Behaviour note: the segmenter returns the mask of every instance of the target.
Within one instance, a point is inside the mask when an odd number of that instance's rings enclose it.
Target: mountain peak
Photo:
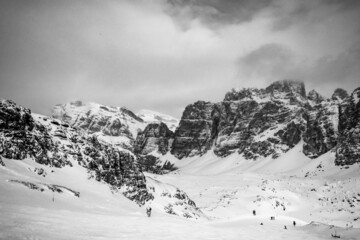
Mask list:
[[[83,106],[83,102],[80,100],[74,100],[76,101],[70,102],[70,104],[78,107]]]
[[[166,124],[168,128],[172,131],[176,131],[175,130],[179,123],[179,119],[176,118],[169,115],[158,112],[151,110],[145,109],[141,109],[136,115],[142,119],[143,119],[144,122],[149,123],[162,123]]]
[[[312,101],[316,104],[317,104],[325,100],[325,98],[315,90],[314,89],[312,90],[308,93],[308,100]]]
[[[351,95],[354,100],[354,103],[357,104],[360,100],[360,87],[359,87],[355,89]]]
[[[336,88],[331,98],[333,100],[337,100],[341,102],[342,101],[349,96],[346,90],[345,90],[341,88],[337,88],[337,90]]]
[[[132,149],[132,141],[136,138],[138,131],[144,129],[146,125],[142,119],[126,108],[109,106],[104,105],[92,102],[84,103],[79,101],[56,105],[53,109],[52,116],[57,119],[61,120],[73,127],[82,129],[91,134],[95,134],[103,141],[128,149]]]
[[[273,82],[272,84],[265,89],[267,93],[271,93],[271,94],[275,95],[278,93],[284,93],[294,95],[298,95],[304,98],[306,98],[306,96],[305,85],[303,81],[287,79],[283,80],[281,80]]]
[[[224,101],[254,100],[260,102],[269,97],[277,99],[288,99],[292,100],[296,99],[301,102],[306,101],[306,97],[305,86],[304,82],[297,80],[284,79],[286,80],[282,80],[276,81],[271,84],[265,89],[251,88],[233,89],[225,95]]]
[[[229,101],[248,100],[253,100],[264,95],[264,91],[263,89],[251,88],[243,88],[241,89],[233,89],[225,95],[224,101]]]

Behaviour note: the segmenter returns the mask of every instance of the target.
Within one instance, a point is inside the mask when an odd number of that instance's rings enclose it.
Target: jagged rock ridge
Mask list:
[[[339,110],[339,136],[338,145],[336,149],[336,164],[341,165],[347,165],[352,164],[356,162],[360,162],[360,100],[360,87],[355,89],[353,93],[340,105]]]
[[[224,101],[219,103],[197,102],[187,107],[184,112],[179,127],[175,133],[175,137],[173,146],[172,153],[179,158],[202,154],[213,147],[215,153],[219,156],[226,156],[232,153],[237,152],[244,155],[247,159],[256,159],[260,157],[266,157],[271,155],[275,158],[282,152],[286,151],[294,146],[300,141],[300,137],[304,124],[302,117],[304,107],[307,103],[304,85],[302,82],[286,80],[274,83],[265,89],[243,89],[239,91],[233,90],[226,94]]]
[[[162,123],[150,123],[143,131],[139,133],[135,142],[135,147],[134,145],[135,154],[146,155],[155,151],[163,155],[167,153],[172,143],[173,137],[173,132],[169,130],[166,124]]]
[[[314,89],[309,92],[307,97],[309,101],[313,103],[314,104],[318,104],[326,100],[324,97],[315,90]]]
[[[21,160],[25,158],[33,158],[36,162],[58,168],[65,167],[71,167],[76,163],[88,169],[90,176],[95,177],[99,181],[103,181],[121,190],[125,196],[133,200],[139,204],[143,204],[154,197],[147,191],[145,178],[134,157],[131,153],[121,151],[108,144],[100,143],[96,137],[78,129],[73,128],[62,121],[35,114],[31,114],[30,110],[17,105],[13,102],[8,100],[0,100],[0,155],[6,158]]]
[[[173,164],[166,160],[162,161],[159,157],[168,153],[172,145],[174,134],[164,123],[151,123],[143,131],[139,133],[135,142],[134,151],[137,157],[139,163],[145,171],[157,174],[163,174],[177,169]]]
[[[15,160],[32,159],[40,164],[55,168],[70,168],[76,164],[87,169],[88,177],[109,185],[111,192],[120,192],[126,197],[140,205],[154,201],[156,206],[163,206],[163,211],[171,214],[175,214],[190,218],[205,217],[192,200],[181,190],[169,185],[151,179],[149,184],[143,173],[149,165],[148,156],[141,158],[128,150],[124,150],[105,141],[99,141],[98,136],[90,131],[88,127],[70,126],[71,121],[64,122],[58,119],[35,114],[28,109],[17,105],[12,101],[0,99],[0,165],[6,168],[5,164],[2,160],[2,157]],[[157,138],[163,136],[163,140],[156,141],[165,148],[155,148],[161,151],[168,151],[167,137],[174,135],[164,123],[149,125],[143,136]],[[53,191],[61,192],[65,190],[73,193],[77,198],[81,193],[64,186],[47,184],[10,179],[9,181],[22,184],[34,190],[45,191],[46,187]],[[160,169],[156,164],[150,166],[150,172],[162,174],[175,169],[171,163],[161,163]],[[42,168],[33,168],[33,172],[45,177],[55,171],[47,172]],[[84,106],[80,103],[75,102],[74,107]],[[144,151],[149,148],[148,140],[145,145]],[[165,189],[174,191],[164,193]],[[97,115],[93,119],[99,119]],[[147,161],[142,164],[143,159]]]
[[[311,158],[315,158],[331,150],[337,151],[336,164],[351,164],[359,161],[358,154],[360,146],[358,132],[360,128],[358,124],[359,120],[358,88],[349,98],[346,91],[342,89],[336,89],[331,99],[326,99],[313,90],[306,95],[304,82],[290,80],[276,81],[264,89],[250,88],[230,91],[225,96],[224,101],[217,103],[199,101],[187,106],[176,131],[171,151],[179,159],[196,155],[201,155],[212,149],[216,155],[223,157],[236,152],[243,155],[247,159],[256,159],[270,156],[275,158],[291,149],[303,139],[303,153]]]
[[[175,132],[175,138],[173,142],[171,153],[179,158],[191,156],[198,154],[202,154],[211,148],[212,141],[211,137],[213,122],[212,115],[214,107],[214,104],[207,102],[199,101],[194,104],[187,106],[184,112],[179,126]]]

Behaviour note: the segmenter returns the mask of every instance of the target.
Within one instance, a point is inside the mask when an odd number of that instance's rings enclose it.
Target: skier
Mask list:
[[[293,226],[295,227],[296,226],[296,222],[294,220],[293,222]]]
[[[150,217],[151,215],[151,209],[152,211],[151,207],[148,207],[146,210],[147,216]]]
[[[256,215],[256,211],[254,209],[253,211],[253,215],[255,216]]]

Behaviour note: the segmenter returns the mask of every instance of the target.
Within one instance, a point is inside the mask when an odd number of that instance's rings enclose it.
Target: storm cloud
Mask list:
[[[336,86],[351,91],[360,84],[360,8],[359,1],[311,0],[258,0],[227,1],[223,0],[161,0],[157,1],[139,0],[102,1],[8,0],[1,0],[0,7],[0,97],[13,100],[40,113],[49,114],[53,105],[77,99],[127,107],[135,112],[143,108],[152,109],[180,117],[185,106],[197,100],[220,101],[228,90],[234,87],[264,87],[272,81],[284,78],[300,79],[306,82],[308,90],[315,88],[328,97]]]

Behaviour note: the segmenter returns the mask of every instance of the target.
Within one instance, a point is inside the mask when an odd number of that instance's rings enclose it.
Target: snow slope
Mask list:
[[[280,217],[275,221],[270,221],[265,214],[256,217],[239,213],[237,217],[210,221],[204,218],[197,220],[182,218],[160,212],[154,206],[151,218],[146,217],[144,209],[137,206],[119,194],[111,193],[108,187],[103,184],[87,178],[85,170],[79,167],[58,169],[54,173],[48,172],[46,178],[32,171],[36,167],[43,167],[30,160],[16,161],[3,159],[7,167],[0,167],[0,193],[0,239],[144,239],[242,239],[324,239],[325,234],[323,229],[314,231],[311,227],[302,228],[289,226],[290,222],[294,219],[298,220],[298,225],[304,224],[301,220],[291,217]],[[67,192],[54,193],[46,188],[43,192],[29,189],[22,185],[7,181],[11,179],[16,179],[36,183],[59,184],[80,192],[79,198]],[[193,182],[193,188],[194,194],[204,179],[200,178],[202,180]],[[169,175],[164,178],[175,180],[178,176]],[[283,225],[288,225],[288,231],[283,229]],[[209,201],[215,196],[208,195]],[[151,176],[158,179],[163,176]],[[59,178],[60,174],[67,177]]]
[[[172,160],[179,168],[177,172],[158,177],[162,181],[175,183],[182,189],[187,192],[198,205],[202,211],[210,217],[217,219],[235,219],[252,215],[252,210],[256,209],[258,213],[257,217],[267,219],[271,216],[283,219],[294,219],[298,222],[309,223],[313,221],[344,227],[349,226],[360,228],[360,166],[339,167],[334,165],[335,153],[329,152],[314,160],[308,158],[301,151],[302,142],[277,159],[266,158],[258,161],[249,161],[236,154],[220,159],[210,152],[200,157],[194,157],[178,161]],[[168,160],[171,156],[165,156]]]
[[[156,201],[150,203],[153,210],[151,219],[145,216],[145,207],[141,208],[118,193],[112,192],[107,185],[88,178],[86,170],[78,166],[56,169],[37,164],[31,160],[18,161],[3,159],[6,167],[0,166],[0,239],[171,239],[329,239],[335,232],[343,239],[360,239],[359,219],[360,201],[360,165],[354,165],[347,168],[333,166],[334,157],[332,152],[312,161],[297,151],[302,147],[297,146],[272,164],[266,159],[262,161],[248,161],[236,155],[221,159],[209,153],[201,157],[180,160],[172,159],[170,154],[163,157],[177,164],[180,170],[164,175],[146,174],[148,188],[154,193]],[[202,213],[198,213],[200,217],[188,219],[162,212],[163,204],[172,204],[174,212],[185,211],[181,203],[168,196],[176,194],[178,188],[185,191]],[[30,189],[21,184],[8,180],[17,180],[35,183],[45,191]],[[65,186],[62,193],[52,192],[46,184]],[[46,178],[33,171],[40,167],[46,170]],[[81,192],[77,198],[72,192],[65,189]],[[196,208],[187,210],[194,214]],[[252,215],[252,210],[256,210],[256,216]],[[297,223],[296,227],[292,226],[293,220]],[[269,220],[272,215],[276,220]]]

